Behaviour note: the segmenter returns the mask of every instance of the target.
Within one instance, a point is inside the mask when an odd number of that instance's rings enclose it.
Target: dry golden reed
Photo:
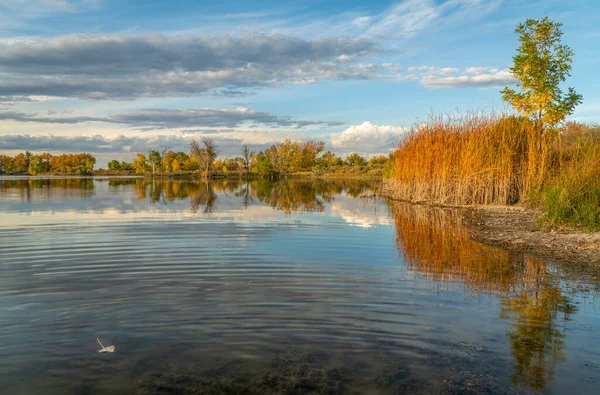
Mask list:
[[[440,116],[431,118],[427,124],[416,127],[398,146],[393,156],[392,178],[388,185],[394,197],[409,201],[425,201],[448,205],[494,204],[503,205],[512,204],[524,198],[532,186],[540,183],[545,176],[548,155],[545,137],[540,135],[534,124],[524,118],[499,114],[486,115],[469,114],[461,117]]]

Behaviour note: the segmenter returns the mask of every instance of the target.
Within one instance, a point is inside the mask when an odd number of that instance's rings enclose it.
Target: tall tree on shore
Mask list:
[[[153,149],[149,149],[148,152],[148,162],[151,168],[151,169],[153,176],[156,172],[157,167],[161,165],[162,159],[161,154],[157,151]]]
[[[514,107],[517,111],[533,120],[538,125],[541,135],[547,128],[551,128],[560,123],[569,115],[573,113],[574,109],[583,99],[571,86],[565,94],[559,86],[570,75],[572,60],[574,53],[570,47],[561,43],[562,31],[562,24],[551,21],[547,16],[540,20],[529,19],[519,25],[514,31],[520,35],[519,40],[521,44],[513,60],[513,65],[510,69],[517,81],[518,92],[506,86],[502,91],[503,99]]]
[[[212,138],[208,137],[204,137],[202,140],[202,147],[194,138],[190,143],[190,152],[191,156],[195,158],[200,165],[200,169],[202,169],[207,177],[209,176],[218,153],[216,144]]]
[[[132,163],[132,166],[136,173],[137,174],[143,174],[147,171],[149,166],[148,165],[147,159],[145,155],[141,153],[138,153],[136,157],[134,159]]]
[[[254,153],[249,147],[247,144],[244,144],[241,151],[242,155],[243,164],[246,174],[249,170],[251,158]]]

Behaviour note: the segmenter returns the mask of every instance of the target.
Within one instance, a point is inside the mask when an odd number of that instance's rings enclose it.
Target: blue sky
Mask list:
[[[349,1],[213,1],[0,0],[0,153],[12,154],[19,150],[96,153],[102,166],[109,158],[128,159],[149,147],[185,150],[190,139],[210,135],[218,141],[222,156],[235,156],[244,142],[258,149],[287,137],[294,139],[320,138],[339,154],[359,152],[367,156],[387,152],[405,131],[431,114],[505,109],[498,90],[514,81],[507,69],[518,45],[514,29],[521,20],[546,16],[564,23],[564,41],[576,51],[572,75],[568,83],[584,95],[584,102],[570,118],[585,122],[600,122],[599,65],[600,1],[453,0]]]

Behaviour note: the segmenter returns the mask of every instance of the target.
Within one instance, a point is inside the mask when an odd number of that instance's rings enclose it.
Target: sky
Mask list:
[[[0,154],[12,155],[25,149],[34,152],[91,152],[98,158],[97,167],[104,167],[110,159],[129,160],[138,152],[146,152],[149,148],[188,151],[190,138],[214,137],[221,157],[238,156],[243,143],[257,151],[285,138],[323,140],[331,150],[341,155],[353,152],[368,156],[389,153],[397,141],[412,127],[427,120],[431,114],[459,114],[507,110],[498,90],[515,82],[508,68],[519,44],[514,30],[518,23],[546,16],[563,23],[563,41],[575,51],[572,75],[565,86],[574,86],[585,99],[569,119],[590,123],[600,122],[600,87],[596,70],[600,70],[599,31],[600,1],[510,0],[403,0],[399,1],[313,0],[130,1],[126,0],[0,0]]]

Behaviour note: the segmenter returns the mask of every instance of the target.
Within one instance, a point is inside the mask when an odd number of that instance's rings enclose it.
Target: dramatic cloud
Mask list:
[[[43,116],[13,111],[0,111],[0,120],[10,120],[18,122],[28,122],[62,124],[75,124],[89,122],[100,122],[125,124],[145,131],[161,129],[201,128],[235,128],[248,124],[278,128],[283,127],[299,129],[310,126],[339,126],[345,124],[344,122],[331,122],[315,120],[301,120],[286,116],[277,116],[271,113],[252,110],[244,107],[232,109],[149,109],[103,117],[79,116]]]
[[[73,35],[0,44],[0,96],[42,95],[91,99],[128,99],[139,97],[190,95],[206,93],[239,95],[244,89],[261,87],[281,83],[313,83],[324,79],[360,77],[361,70],[352,69],[353,65],[343,66],[346,58],[362,57],[380,50],[377,45],[366,39],[331,38],[314,40],[307,40],[281,35],[267,35],[255,33],[235,36],[169,36],[153,35],[141,36],[111,35],[107,36]]]
[[[506,76],[467,70],[467,75],[456,75],[459,71],[453,68],[425,66],[404,68],[394,63],[362,63],[366,57],[383,53],[383,47],[370,39],[324,38],[308,40],[285,35],[270,35],[246,32],[235,35],[217,36],[180,35],[176,36],[150,35],[75,35],[0,42],[0,102],[14,102],[19,98],[38,96],[77,98],[89,100],[125,100],[143,97],[190,96],[206,94],[221,96],[243,96],[265,87],[286,84],[312,84],[329,80],[369,80],[378,79],[397,81],[415,78],[415,74],[430,73],[421,82],[428,87],[448,87],[453,85],[489,86],[495,80],[506,81]]]
[[[408,129],[396,126],[380,125],[375,125],[369,122],[364,122],[363,124],[351,126],[345,130],[338,136],[332,137],[332,144],[338,151],[353,152],[357,152],[365,154],[384,153],[393,148],[396,143],[404,133],[408,132]]]

